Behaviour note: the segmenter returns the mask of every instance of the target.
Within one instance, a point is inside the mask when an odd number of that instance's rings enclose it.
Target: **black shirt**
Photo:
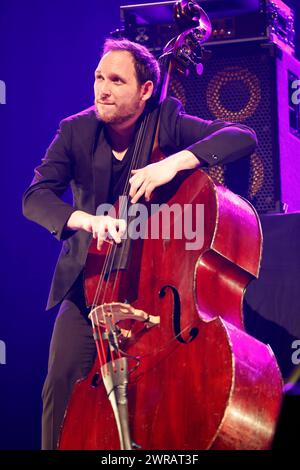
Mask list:
[[[130,169],[130,165],[132,153],[132,144],[127,150],[122,160],[118,160],[112,153],[112,167],[110,185],[109,199],[109,203],[113,204],[124,191],[128,173]]]

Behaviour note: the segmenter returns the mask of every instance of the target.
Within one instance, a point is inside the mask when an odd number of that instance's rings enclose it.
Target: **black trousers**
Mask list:
[[[56,449],[60,430],[65,411],[74,385],[77,380],[86,376],[93,364],[96,353],[91,324],[87,317],[88,311],[85,305],[81,277],[75,284],[62,303],[54,326],[50,347],[48,367],[48,373],[44,385],[42,393],[43,404],[42,425],[42,450],[51,450]]]

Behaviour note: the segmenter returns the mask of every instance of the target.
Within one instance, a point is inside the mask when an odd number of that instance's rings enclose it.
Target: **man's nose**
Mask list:
[[[108,82],[107,81],[103,81],[100,86],[100,95],[107,96],[109,96],[111,93],[110,86]]]

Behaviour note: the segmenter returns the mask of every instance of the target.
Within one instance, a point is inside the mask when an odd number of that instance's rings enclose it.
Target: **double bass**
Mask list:
[[[165,450],[218,449],[268,449],[271,445],[281,404],[282,380],[276,360],[271,348],[247,334],[243,324],[243,297],[246,286],[253,278],[258,277],[262,251],[262,237],[259,219],[250,203],[214,181],[203,170],[183,171],[170,182],[155,191],[151,204],[156,209],[151,212],[143,229],[149,235],[153,226],[158,227],[161,220],[169,214],[169,233],[166,237],[161,228],[157,237],[146,236],[124,242],[120,248],[108,241],[97,251],[95,242],[91,242],[85,268],[85,293],[97,349],[97,356],[89,375],[76,383],[66,411],[59,439],[58,449],[103,449],[110,450],[161,449]],[[209,36],[211,28],[207,15],[196,3],[182,0],[175,5],[175,15],[183,31],[165,47],[163,58],[167,62],[168,72],[176,68],[183,72],[187,65],[202,65],[201,45]],[[193,223],[199,216],[202,226],[197,225],[199,246],[195,249],[186,249],[190,240],[173,236],[189,215]],[[151,163],[161,158],[157,144],[158,115],[152,133],[154,142]],[[137,150],[133,157],[132,168],[143,167]],[[138,141],[141,149],[150,129],[145,125],[141,131],[145,133]],[[161,100],[165,97],[170,73],[163,80]],[[118,206],[119,218],[123,218],[124,208]],[[170,215],[168,207],[178,211]],[[129,182],[123,191],[129,193]]]

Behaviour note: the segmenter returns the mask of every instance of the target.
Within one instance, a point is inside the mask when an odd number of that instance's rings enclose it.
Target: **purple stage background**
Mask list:
[[[23,192],[32,179],[33,169],[39,162],[54,135],[60,120],[93,104],[93,73],[98,61],[103,39],[119,25],[119,5],[149,2],[141,1],[103,1],[99,0],[73,1],[68,0],[28,1],[1,0],[0,9],[0,80],[6,84],[6,104],[0,104],[0,153],[3,172],[1,180],[1,248],[2,258],[0,343],[0,449],[40,449],[41,388],[46,373],[49,342],[56,311],[44,312],[51,278],[60,246],[45,230],[24,219],[21,213],[21,200]],[[285,1],[291,6],[300,2]]]

